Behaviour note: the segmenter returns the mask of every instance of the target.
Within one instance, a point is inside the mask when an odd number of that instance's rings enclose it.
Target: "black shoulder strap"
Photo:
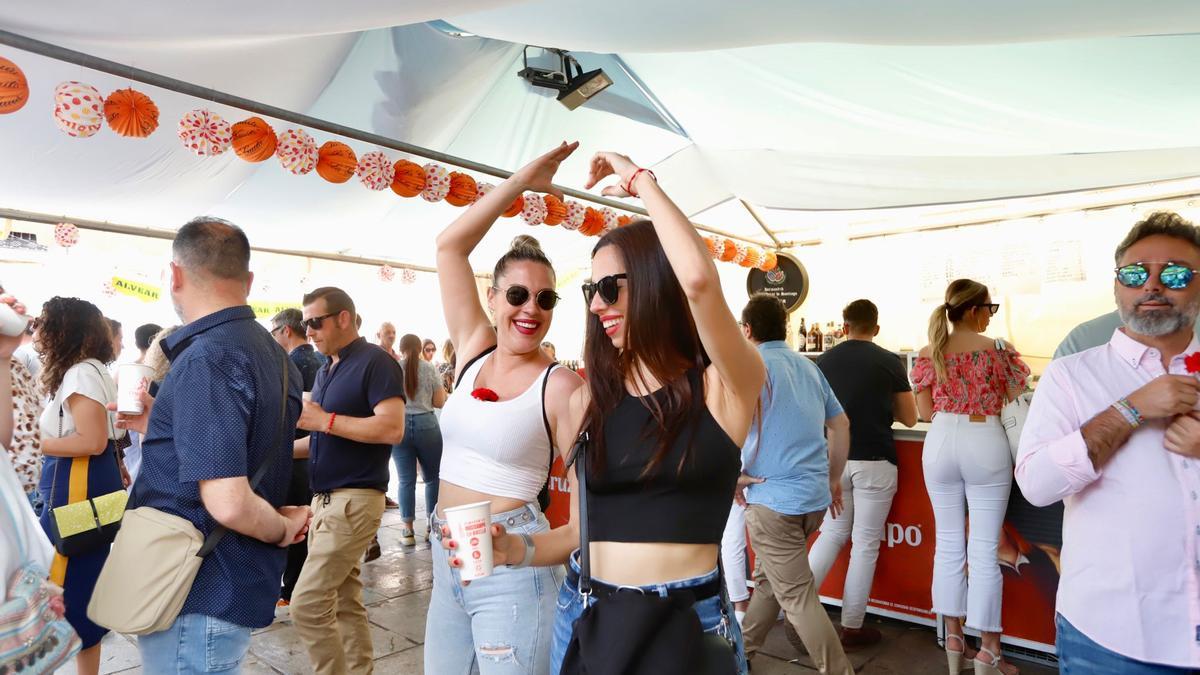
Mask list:
[[[461,384],[463,378],[470,368],[478,361],[487,355],[496,350],[497,346],[493,345],[471,359],[464,365],[457,378],[455,384],[455,389],[457,390]]]
[[[589,440],[589,433],[585,430],[580,435],[569,457],[573,461],[577,475],[577,481],[579,510],[580,562],[581,572],[578,586],[580,593],[586,596],[591,593],[590,559],[589,542],[589,523],[586,456]]]
[[[281,414],[272,443],[268,448],[267,456],[259,467],[250,481],[250,488],[253,493],[263,479],[278,453],[279,445],[282,439],[287,418],[287,411],[289,392],[289,362],[287,354],[281,349],[283,370]],[[227,527],[219,525],[210,533],[197,553],[197,557],[205,557],[217,546],[228,531]]]
[[[555,444],[554,439],[546,410],[546,394],[548,387],[549,378],[559,364],[557,360],[548,367],[543,377],[541,396],[541,409],[543,421],[550,449],[550,464],[552,468],[554,460],[554,448]]]

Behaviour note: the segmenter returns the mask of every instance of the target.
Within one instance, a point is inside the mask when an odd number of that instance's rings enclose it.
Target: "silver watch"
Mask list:
[[[505,566],[511,569],[515,569],[524,568],[530,566],[533,561],[535,552],[535,546],[532,537],[526,533],[519,532],[514,534],[523,540],[525,547],[524,555],[521,561],[515,564],[510,563]]]

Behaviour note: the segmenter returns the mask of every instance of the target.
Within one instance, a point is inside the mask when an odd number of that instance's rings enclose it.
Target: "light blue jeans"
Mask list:
[[[403,521],[409,522],[415,519],[415,494],[418,462],[424,479],[426,514],[432,514],[438,499],[439,475],[443,444],[438,419],[432,412],[405,414],[405,434],[402,442],[392,446],[392,457],[399,479],[398,501]]]
[[[475,580],[463,588],[459,571],[448,566],[448,556],[439,537],[442,521],[434,518],[432,523],[434,536],[432,547],[434,584],[426,622],[424,672],[438,675],[466,675],[471,672],[486,675],[549,675],[552,631],[556,607],[555,600],[562,577],[562,566],[513,569],[498,565],[490,576]],[[492,516],[493,522],[503,524],[509,532],[537,533],[550,530],[548,522],[534,504]]]
[[[215,618],[199,614],[189,614],[178,617],[173,625],[164,631],[138,637],[138,643],[143,671],[157,675],[187,675],[203,673],[239,673],[250,642],[251,629]]]
[[[1187,675],[1198,672],[1193,669],[1141,662],[1122,655],[1097,644],[1068,622],[1061,614],[1056,614],[1057,645],[1060,673],[1064,675]]]
[[[552,672],[558,673],[560,669],[573,633],[575,624],[585,609],[583,598],[578,588],[580,570],[579,563],[579,550],[571,554],[569,571],[558,593],[551,659]],[[699,619],[702,629],[707,633],[720,635],[729,641],[734,650],[737,672],[744,675],[748,672],[741,630],[734,618],[734,612],[731,602],[722,607],[722,596],[717,595],[697,602],[692,607]],[[667,591],[694,587],[709,583],[718,578],[719,571],[715,569],[706,574],[686,579],[638,587],[644,592],[658,594],[666,597]],[[598,598],[592,597],[589,604],[595,604]]]

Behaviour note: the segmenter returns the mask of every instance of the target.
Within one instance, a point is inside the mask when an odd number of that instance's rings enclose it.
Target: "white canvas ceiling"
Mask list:
[[[584,144],[559,175],[563,186],[582,187],[587,155],[599,149],[618,149],[655,168],[664,185],[696,220],[755,240],[771,241],[740,202],[749,203],[781,240],[795,239],[824,213],[1001,199],[1200,175],[1200,14],[1200,4],[1183,0],[997,3],[781,0],[741,3],[694,0],[681,12],[679,3],[483,0],[250,3],[216,0],[183,15],[170,3],[9,0],[0,7],[0,28],[474,161],[513,170],[563,138]],[[70,139],[56,129],[49,115],[51,91],[63,79],[87,81],[106,93],[130,82],[0,45],[0,54],[21,64],[30,80],[33,100],[17,114],[0,116],[0,207],[172,229],[198,213],[223,215],[246,227],[256,245],[334,251],[429,264],[434,235],[458,213],[453,207],[370,192],[354,181],[341,186],[287,173],[273,160],[252,166],[232,156],[196,158],[180,146],[173,129],[181,114],[208,106],[235,122],[249,114],[140,84],[162,110],[160,131],[145,140],[120,139],[106,129],[91,139]],[[586,106],[571,112],[515,76],[525,43],[573,49],[585,68],[603,67],[618,83]],[[590,241],[557,228],[537,228],[551,254],[572,264],[585,259]],[[526,229],[517,218],[488,237],[475,262],[483,270],[513,235]],[[432,20],[442,20],[476,36],[453,37]]]

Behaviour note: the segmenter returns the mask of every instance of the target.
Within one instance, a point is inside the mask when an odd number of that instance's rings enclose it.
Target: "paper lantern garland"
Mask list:
[[[604,219],[603,230],[606,233],[618,227],[618,222],[619,218],[617,213],[612,209],[608,207],[601,208],[601,213]]]
[[[395,172],[394,166],[390,159],[381,151],[372,151],[364,154],[358,161],[356,173],[363,185],[369,189],[377,191],[386,189],[393,184]]]
[[[55,225],[54,232],[55,244],[63,248],[70,248],[76,245],[79,240],[79,230],[73,223],[59,223]]]
[[[401,279],[403,284],[410,285],[416,282],[416,275],[415,271],[409,268],[404,268],[402,271],[402,275]]]
[[[101,109],[103,99],[97,89],[90,85],[73,81],[59,83],[54,92],[55,105],[53,113],[54,119],[59,129],[70,136],[80,138],[90,137],[99,131],[104,120]]]
[[[110,128],[120,136],[140,138],[147,137],[158,128],[159,108],[147,95],[130,88],[113,91],[103,103],[104,115]]]
[[[402,159],[394,163],[394,176],[391,188],[398,195],[404,197],[416,197],[424,190],[426,181],[424,167],[408,160]]]
[[[394,280],[395,274],[395,269],[388,264],[384,264],[379,269],[379,273],[380,279],[384,282],[390,282]]]
[[[524,199],[522,195],[518,195],[506,210],[502,214],[503,217],[513,217],[521,213],[522,213],[524,205]]]
[[[492,184],[484,182],[478,184],[475,198],[474,198],[473,202],[477,202],[496,187]]]
[[[0,56],[0,114],[9,114],[17,111],[24,107],[29,97],[29,89],[27,80],[22,70],[13,62]]]
[[[763,251],[755,246],[747,247],[746,255],[737,263],[740,265],[747,268],[757,268],[762,261],[762,257]]]
[[[758,269],[765,272],[768,272],[774,269],[778,266],[778,262],[777,253],[770,251],[764,251],[762,262],[759,264]]]
[[[566,210],[566,214],[562,222],[562,226],[568,230],[579,230],[583,223],[586,213],[586,207],[578,202],[572,201],[565,202]]]
[[[231,144],[235,153],[242,159],[248,162],[262,162],[274,155],[278,144],[278,138],[272,127],[260,117],[252,117],[234,124],[231,129]]]
[[[530,193],[523,196],[522,218],[529,226],[536,226],[543,223],[547,212],[545,204],[542,195],[535,193]]]
[[[215,156],[224,153],[231,145],[232,132],[230,124],[218,114],[205,109],[197,109],[188,113],[180,120],[177,131],[184,146],[199,156]]]
[[[706,246],[710,256],[715,259],[718,257],[719,248],[723,248],[723,244],[719,244],[719,237],[711,236],[704,236],[702,239]]]
[[[436,202],[441,201],[449,194],[450,186],[449,171],[443,166],[431,162],[424,165],[425,181],[425,186],[421,193],[422,198],[429,202]]]
[[[302,175],[310,173],[315,167],[318,159],[318,150],[314,140],[304,129],[294,128],[283,131],[279,136],[276,154],[282,166],[295,175]]]
[[[544,224],[551,226],[558,225],[565,219],[566,213],[566,206],[562,200],[555,196],[550,194],[543,195],[543,200],[546,210],[546,215],[544,219]]]
[[[624,227],[628,225],[633,222],[633,217],[626,215],[619,215],[617,223],[618,227]]]
[[[604,223],[604,217],[601,211],[591,207],[585,207],[585,214],[584,219],[579,229],[580,233],[586,236],[594,236],[599,234],[603,231]]]
[[[475,180],[470,176],[464,173],[458,172],[450,172],[449,177],[450,187],[445,199],[445,201],[453,206],[460,207],[466,206],[474,202],[477,196],[478,188]]]

